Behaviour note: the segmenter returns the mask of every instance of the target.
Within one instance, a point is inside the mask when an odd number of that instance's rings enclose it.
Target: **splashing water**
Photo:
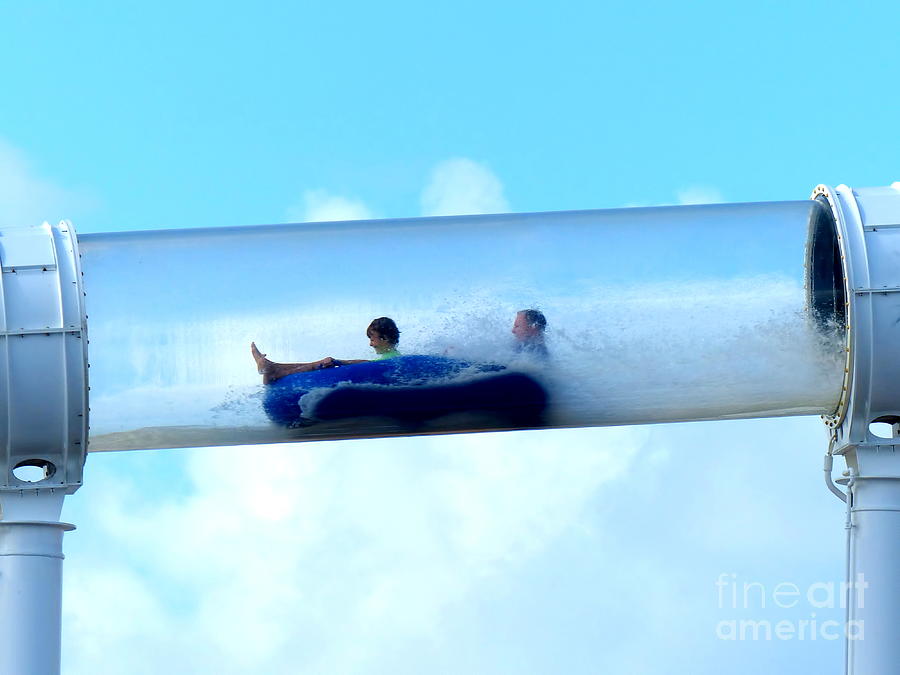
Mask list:
[[[543,297],[534,288],[480,290],[453,294],[427,312],[399,313],[402,353],[442,354],[469,360],[501,362],[528,372],[543,383],[549,394],[548,426],[588,426],[828,413],[836,407],[841,385],[844,351],[837,331],[824,335],[807,316],[803,288],[793,279],[765,276],[716,283],[714,290],[702,283],[650,284],[589,290],[580,297]],[[248,349],[252,338],[277,361],[308,361],[331,355],[340,358],[370,358],[364,333],[368,318],[365,307],[332,307],[328,314],[300,311],[161,325],[102,326],[95,332],[110,337],[104,351],[119,357],[93,372],[91,450],[212,445],[356,436],[392,432],[368,419],[288,431],[269,423],[262,410],[263,388]],[[547,343],[551,356],[547,363],[532,363],[514,358],[511,325],[517,310],[538,305],[548,317]]]

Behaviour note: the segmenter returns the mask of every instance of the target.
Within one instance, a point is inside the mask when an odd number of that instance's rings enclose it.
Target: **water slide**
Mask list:
[[[90,451],[275,442],[509,428],[592,426],[829,413],[838,406],[844,362],[841,325],[832,315],[817,318],[807,295],[807,240],[832,217],[826,204],[808,201],[394,220],[84,235],[79,238],[90,339]],[[408,367],[407,379],[375,378],[370,389],[371,415],[363,404],[320,420],[307,394],[336,386],[353,387],[359,366],[302,376],[294,397],[283,381],[265,385],[250,354],[251,340],[275,362],[376,358],[365,332],[372,318],[390,316],[400,329],[400,353],[458,361],[453,378],[420,372],[418,396],[429,396],[436,386],[488,380],[487,364],[525,375],[547,393],[541,414],[513,414],[518,404],[535,412],[534,392],[518,395],[513,384],[496,394],[507,402],[508,416],[455,401],[442,416],[439,395],[430,415],[413,415],[418,425],[402,423],[416,396],[387,401],[401,384],[417,381],[415,368]],[[544,351],[539,358],[510,332],[518,311],[537,308],[545,318]],[[266,415],[273,392],[298,414]],[[405,357],[381,366],[404,368]],[[365,393],[365,377],[354,389]]]

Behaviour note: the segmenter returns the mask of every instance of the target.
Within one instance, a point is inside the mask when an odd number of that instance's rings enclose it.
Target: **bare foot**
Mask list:
[[[265,354],[260,352],[254,342],[251,342],[251,353],[257,365],[258,371],[260,374],[264,374],[272,362],[267,359]]]
[[[266,358],[266,355],[260,352],[254,342],[251,342],[251,353],[256,363],[259,374],[263,375],[263,383],[268,384],[278,379],[282,376],[277,373],[277,364]]]

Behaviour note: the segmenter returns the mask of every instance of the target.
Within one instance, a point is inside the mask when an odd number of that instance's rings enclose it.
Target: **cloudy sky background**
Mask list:
[[[816,184],[885,185],[898,178],[896,62],[899,10],[891,2],[854,9],[837,2],[769,4],[637,2],[613,9],[580,2],[524,9],[520,3],[338,4],[327,8],[275,2],[253,10],[230,3],[128,7],[102,2],[37,2],[0,5],[0,55],[6,64],[0,96],[0,224],[8,226],[71,218],[81,232],[358,218],[805,198]],[[64,673],[747,673],[840,672],[840,640],[722,640],[717,632],[723,620],[840,620],[841,609],[816,607],[805,598],[794,608],[718,605],[717,578],[808,587],[843,579],[843,508],[821,483],[825,433],[815,418],[91,455],[84,488],[68,500],[63,517],[79,527],[66,537]]]

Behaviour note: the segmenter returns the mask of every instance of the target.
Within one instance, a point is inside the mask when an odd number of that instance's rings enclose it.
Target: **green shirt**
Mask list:
[[[393,349],[386,352],[376,355],[376,360],[381,360],[401,356],[401,353],[395,349]]]

